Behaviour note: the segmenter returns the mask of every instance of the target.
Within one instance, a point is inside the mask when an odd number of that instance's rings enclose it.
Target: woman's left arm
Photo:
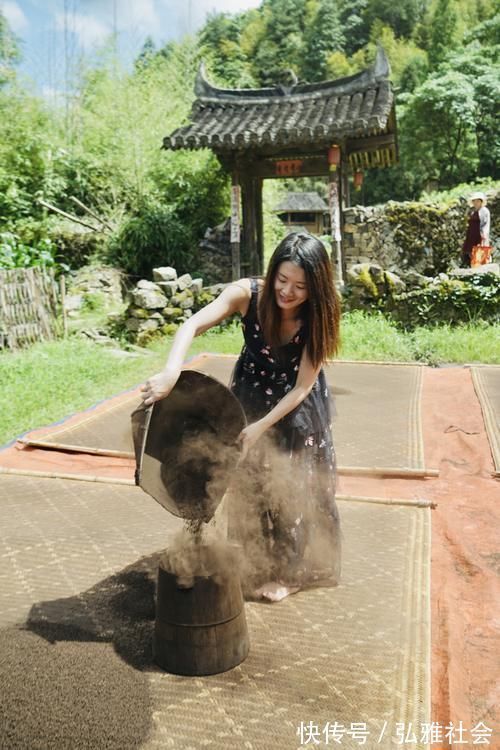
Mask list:
[[[279,401],[277,405],[270,410],[269,413],[259,420],[247,426],[240,434],[239,438],[242,443],[242,457],[245,457],[248,451],[256,442],[260,438],[262,434],[297,407],[308,395],[312,389],[320,371],[321,365],[315,368],[312,364],[307,353],[306,348],[304,348],[301,359],[299,369],[295,386]]]

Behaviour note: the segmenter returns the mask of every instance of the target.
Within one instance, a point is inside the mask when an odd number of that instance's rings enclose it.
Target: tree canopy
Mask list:
[[[389,57],[395,89],[401,163],[392,168],[367,170],[363,195],[366,202],[416,198],[425,189],[449,188],[465,180],[499,177],[500,137],[497,124],[500,107],[500,16],[496,0],[331,0],[263,0],[258,8],[238,13],[211,13],[195,38],[169,43],[160,49],[147,37],[131,70],[123,70],[115,57],[116,45],[104,44],[100,58],[81,65],[73,91],[66,93],[65,106],[51,104],[25,88],[15,75],[20,46],[0,10],[0,230],[26,231],[27,226],[49,226],[53,220],[37,200],[42,197],[74,212],[71,195],[92,206],[117,228],[111,250],[125,267],[136,273],[143,262],[152,263],[155,255],[170,254],[173,238],[180,257],[198,243],[207,225],[217,224],[228,213],[228,178],[210,152],[161,152],[162,138],[186,121],[194,95],[194,79],[199,62],[204,59],[216,84],[231,87],[261,87],[287,81],[292,74],[301,82],[340,78],[357,72],[371,64],[381,43]]]

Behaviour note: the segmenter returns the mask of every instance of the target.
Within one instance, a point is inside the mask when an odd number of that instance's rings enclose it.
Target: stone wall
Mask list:
[[[448,206],[416,202],[390,202],[381,206],[367,207],[357,206],[344,210],[344,224],[343,245],[347,268],[359,263],[376,263],[390,271],[401,273],[411,270],[430,276],[447,270],[449,266],[460,262],[462,244],[465,237],[469,208],[466,199],[461,199]],[[492,225],[490,240],[496,247],[496,258],[500,250],[500,192],[487,193]]]
[[[213,301],[226,285],[218,284],[204,287],[202,278],[193,279],[189,273],[178,276],[175,268],[169,267],[153,268],[153,281],[142,279],[128,293],[128,306],[125,313],[112,321],[113,326],[126,331],[128,340],[143,346],[159,335],[173,335],[179,326],[205,305]]]

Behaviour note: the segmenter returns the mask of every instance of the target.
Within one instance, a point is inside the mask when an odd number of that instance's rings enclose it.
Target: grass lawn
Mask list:
[[[133,387],[163,367],[172,339],[157,340],[142,354],[136,358],[114,354],[104,347],[74,336],[65,340],[40,343],[27,350],[0,353],[0,446],[28,430],[51,423],[90,406],[101,400]],[[341,359],[395,361],[423,361],[431,364],[480,362],[500,364],[500,352],[497,345],[498,329],[485,323],[453,328],[447,326],[431,329],[420,328],[411,333],[403,333],[381,315],[367,315],[356,312],[343,316]],[[241,333],[236,325],[221,333],[212,331],[197,338],[190,349],[190,356],[203,352],[238,354],[241,347]]]

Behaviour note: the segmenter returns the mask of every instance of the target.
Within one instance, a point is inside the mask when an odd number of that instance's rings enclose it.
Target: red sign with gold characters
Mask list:
[[[275,170],[277,175],[286,177],[291,176],[296,176],[301,174],[302,164],[303,166],[303,160],[299,159],[291,159],[289,160],[281,160],[275,162]]]

